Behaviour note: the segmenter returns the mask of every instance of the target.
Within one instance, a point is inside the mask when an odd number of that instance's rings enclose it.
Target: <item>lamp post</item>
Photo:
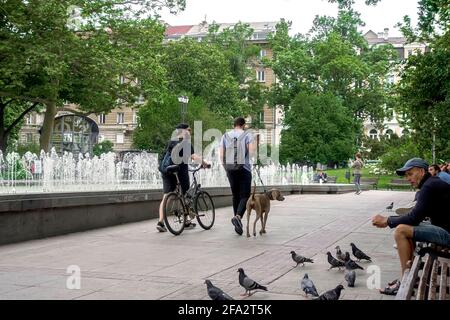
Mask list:
[[[179,95],[178,100],[180,103],[180,110],[182,121],[182,123],[185,123],[185,117],[187,113],[187,105],[189,101],[189,98],[186,96],[180,96]]]

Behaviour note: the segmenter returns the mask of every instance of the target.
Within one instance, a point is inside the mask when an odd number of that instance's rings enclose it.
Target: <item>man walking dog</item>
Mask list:
[[[249,131],[245,131],[245,119],[241,117],[234,119],[234,129],[224,134],[220,142],[219,149],[219,156],[226,171],[232,192],[234,216],[231,221],[237,234],[242,235],[243,229],[241,221],[246,209],[246,205],[251,193],[252,169],[251,159],[256,150],[256,145],[253,136]]]

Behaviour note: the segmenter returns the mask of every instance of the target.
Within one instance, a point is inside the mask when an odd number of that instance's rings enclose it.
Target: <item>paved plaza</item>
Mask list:
[[[347,288],[343,271],[333,270],[327,271],[329,265],[326,258],[326,252],[331,251],[335,257],[335,246],[339,245],[343,251],[351,251],[350,242],[354,243],[372,258],[373,263],[365,262],[359,263],[365,268],[376,264],[381,272],[381,287],[399,276],[399,266],[391,229],[377,229],[371,225],[370,219],[375,213],[394,214],[386,212],[385,207],[394,200],[394,208],[410,205],[415,193],[406,191],[367,191],[358,196],[352,193],[336,195],[297,195],[287,196],[285,202],[273,202],[267,225],[267,234],[255,237],[237,236],[230,221],[231,207],[216,209],[216,222],[212,230],[206,231],[200,228],[184,231],[182,235],[176,237],[168,233],[158,233],[155,228],[156,220],[152,220],[8,245],[0,246],[0,299],[208,299],[204,280],[208,279],[236,299],[244,299],[239,295],[245,291],[239,286],[237,269],[241,266],[251,278],[268,287],[268,292],[257,292],[246,299],[270,300],[281,299],[304,299],[299,288],[299,281],[306,272],[314,282],[319,293],[330,289],[341,283],[346,287],[341,297],[348,300],[373,299],[393,299],[393,297],[379,294],[376,289],[369,289],[366,284],[372,273],[360,270],[356,271],[356,288]],[[74,265],[79,267],[81,275],[81,289],[68,289],[68,267]],[[315,263],[296,267],[289,254],[291,250],[314,259]]]

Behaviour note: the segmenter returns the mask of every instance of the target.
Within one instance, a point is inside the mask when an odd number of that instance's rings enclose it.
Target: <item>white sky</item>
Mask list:
[[[215,21],[219,23],[249,22],[278,21],[281,17],[292,22],[292,33],[307,33],[311,27],[315,15],[337,16],[337,4],[332,4],[325,0],[186,0],[186,10],[177,15],[173,15],[164,10],[161,14],[163,20],[171,25],[191,25],[200,23],[206,17],[207,22]],[[389,36],[401,36],[400,31],[394,27],[396,23],[402,21],[403,15],[409,15],[414,26],[417,21],[417,7],[418,0],[382,0],[375,6],[366,6],[363,0],[356,0],[355,9],[360,13],[362,19],[366,24],[361,31],[365,32],[371,29],[375,32],[382,32],[385,27],[389,28]]]

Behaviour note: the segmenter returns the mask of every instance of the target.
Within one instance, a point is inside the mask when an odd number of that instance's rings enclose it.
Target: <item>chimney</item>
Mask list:
[[[388,40],[389,28],[384,28],[384,39],[387,40]]]

